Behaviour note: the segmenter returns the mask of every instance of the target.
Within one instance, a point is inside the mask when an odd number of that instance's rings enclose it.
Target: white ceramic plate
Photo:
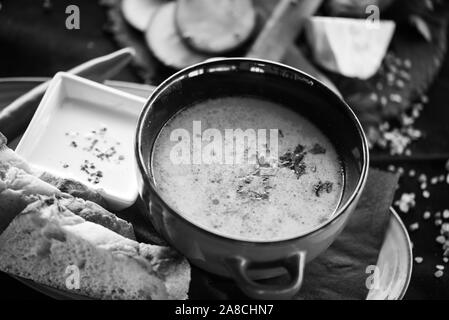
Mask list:
[[[386,234],[383,245],[379,254],[377,264],[379,275],[378,287],[369,291],[367,300],[399,300],[403,298],[409,285],[412,273],[413,263],[412,244],[406,228],[401,219],[394,209],[390,207],[391,217],[390,222]]]
[[[139,115],[145,103],[145,99],[78,77],[64,73],[58,73],[53,79],[24,135],[15,151],[37,168],[60,176],[67,177],[80,181],[99,191],[108,203],[109,207],[116,210],[122,210],[132,205],[136,200],[138,193],[134,159],[134,135]]]

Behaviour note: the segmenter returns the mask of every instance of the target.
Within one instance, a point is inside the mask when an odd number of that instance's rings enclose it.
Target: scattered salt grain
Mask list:
[[[388,131],[390,128],[390,124],[388,122],[384,122],[379,125],[379,130],[383,132]]]
[[[418,111],[422,111],[424,108],[423,104],[418,102],[419,103],[415,103],[413,106],[413,109]]]
[[[421,264],[423,262],[423,258],[421,257],[415,257],[415,259],[414,259],[417,264]]]
[[[448,263],[449,262],[449,258],[447,257],[443,257],[443,261],[444,263]]]
[[[418,181],[421,182],[426,182],[427,180],[427,176],[424,174],[422,174],[418,177]]]
[[[390,154],[393,155],[403,154],[403,153],[408,145],[409,145],[411,141],[409,137],[407,137],[401,133],[397,130],[395,130],[388,132],[384,133],[384,136],[383,136],[386,141],[390,143],[391,147],[390,148]]]
[[[412,67],[412,63],[411,60],[407,59],[405,60],[404,61],[404,68],[405,66],[408,70],[409,69]]]
[[[413,109],[412,112],[412,117],[416,119],[419,118],[420,114],[420,110],[416,108],[417,109]]]
[[[433,177],[430,182],[431,182],[432,185],[434,185],[438,183],[438,177]]]
[[[441,227],[440,233],[446,236],[449,236],[449,223],[444,223]]]
[[[399,79],[399,80],[396,81],[396,86],[401,89],[405,87],[405,83],[404,81]]]
[[[422,192],[424,193],[422,194],[424,198],[428,199],[430,196],[430,192],[426,190]]]
[[[442,271],[443,270],[446,268],[442,265],[436,265],[436,267],[437,269]]]
[[[388,68],[392,71],[390,72],[396,73],[398,72],[398,68],[393,64],[392,64],[388,66],[390,67]],[[401,62],[400,59],[396,58],[398,59],[395,59],[395,63],[400,66]]]
[[[436,278],[441,278],[444,274],[444,272],[440,270],[439,270],[435,272],[434,275]]]
[[[399,208],[402,212],[407,213],[411,208],[415,207],[416,203],[415,199],[415,195],[414,193],[410,193],[410,194],[405,193],[401,195],[401,198],[397,201],[395,203]]]
[[[436,221],[435,219],[435,225],[437,226],[441,226],[442,224],[443,223],[441,219],[437,219]]]
[[[414,223],[410,225],[409,228],[410,231],[415,231],[419,229],[419,223]]]
[[[441,236],[439,236],[435,239],[437,243],[442,244],[444,244],[446,241],[445,237],[440,235]]]
[[[391,93],[390,98],[391,101],[399,104],[403,102],[403,99],[401,95],[397,94],[392,94]]]
[[[403,70],[402,69],[399,73],[399,74],[402,78],[406,80],[410,80],[411,78],[410,73],[407,72]]]
[[[430,219],[431,215],[432,214],[428,211],[426,211],[425,213],[424,211],[423,218],[426,220]]]
[[[52,4],[51,0],[44,0],[43,5],[42,5],[44,9],[48,10],[52,8]]]
[[[422,132],[419,130],[410,127],[405,130],[405,136],[409,138],[412,142],[412,140],[416,140],[422,137]]]
[[[449,219],[449,210],[447,209],[443,211],[443,218],[445,219]]]
[[[410,170],[409,173],[410,178],[411,177],[415,177],[416,175],[416,171],[414,170]]]
[[[390,85],[394,83],[395,79],[395,75],[393,73],[389,72],[388,74],[387,72],[386,78],[387,76],[387,81]]]

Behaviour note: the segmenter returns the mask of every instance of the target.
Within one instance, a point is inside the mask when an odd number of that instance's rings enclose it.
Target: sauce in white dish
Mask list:
[[[37,137],[33,147],[26,150],[27,160],[38,168],[51,172],[60,176],[74,179],[100,190],[105,190],[109,197],[132,199],[137,189],[135,178],[133,148],[134,150],[134,132],[133,126],[137,121],[137,113],[115,112],[108,107],[70,98],[62,100],[62,105],[49,114],[45,128]]]

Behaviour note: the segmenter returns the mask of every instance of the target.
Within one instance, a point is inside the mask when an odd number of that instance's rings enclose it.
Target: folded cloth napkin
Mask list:
[[[357,208],[350,218],[346,227],[329,249],[310,263],[306,265],[303,285],[296,299],[365,299],[368,293],[366,282],[368,277],[367,266],[376,265],[378,257],[391,216],[388,210],[392,203],[398,180],[398,175],[373,169],[370,170],[366,186]],[[230,280],[211,275],[194,267],[192,271],[192,280],[190,290],[190,299],[246,299],[243,295]],[[267,282],[286,280],[278,278]]]

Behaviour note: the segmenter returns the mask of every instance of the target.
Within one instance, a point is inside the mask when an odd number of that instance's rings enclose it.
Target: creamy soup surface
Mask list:
[[[168,121],[159,134],[152,151],[152,170],[157,188],[169,205],[181,214],[205,228],[229,236],[248,240],[269,241],[297,236],[328,220],[337,208],[341,200],[343,185],[343,176],[342,167],[335,148],[319,129],[305,118],[289,109],[273,102],[250,97],[228,97],[203,101],[181,111]],[[253,152],[250,146],[263,142],[257,135],[248,135],[244,140],[244,159],[237,164],[224,161],[225,150],[232,150],[235,159],[239,139],[225,139],[225,129],[256,130],[267,129],[265,149],[272,152]],[[214,138],[204,134],[200,135],[193,128],[193,121],[201,121],[201,132],[210,129],[216,129],[222,133],[223,157],[218,157],[220,153],[209,147]],[[190,144],[187,150],[190,163],[177,161],[172,161],[174,155],[182,155],[181,138],[175,135],[180,129],[186,129],[190,135]],[[195,137],[203,151],[206,150],[216,157],[214,161],[204,161],[194,163],[194,153],[198,151],[198,146],[193,143]],[[278,143],[277,153],[271,146],[270,140],[273,136]],[[270,129],[277,129],[277,135],[270,135]]]

